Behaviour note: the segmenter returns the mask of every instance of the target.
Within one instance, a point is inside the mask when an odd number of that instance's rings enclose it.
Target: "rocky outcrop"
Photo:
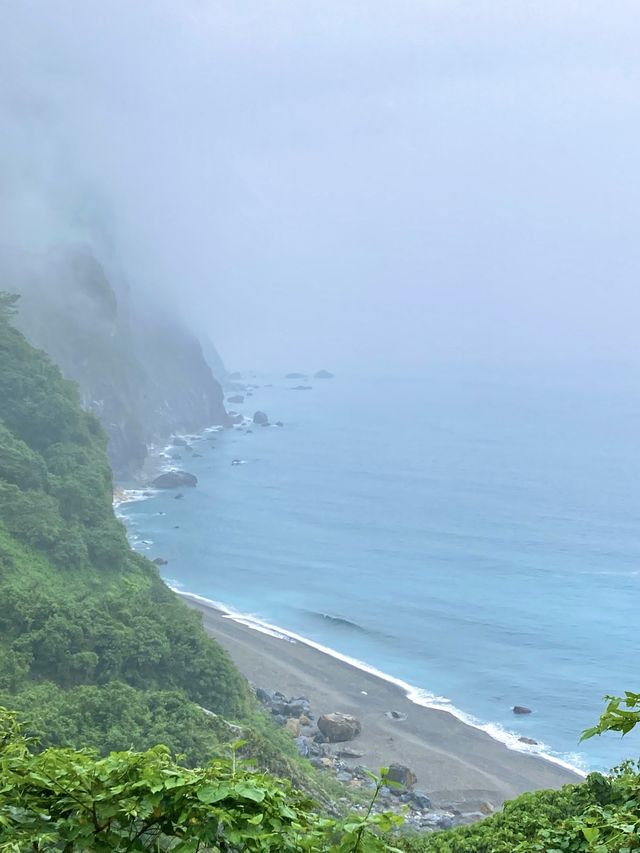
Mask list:
[[[349,741],[356,737],[361,731],[361,724],[359,720],[351,715],[338,712],[320,715],[317,723],[319,731],[326,737],[329,742],[333,743]]]
[[[411,769],[404,765],[394,763],[389,766],[386,776],[386,779],[408,789],[412,788],[417,782],[417,778]]]
[[[223,392],[203,354],[200,343],[170,307],[163,309],[149,302],[115,275],[85,246],[69,246],[48,256],[39,273],[15,284],[22,296],[18,323],[28,338],[47,353],[60,367],[66,377],[78,383],[83,406],[100,419],[109,437],[109,458],[117,477],[126,478],[138,471],[144,462],[148,445],[166,442],[171,434],[198,431],[210,425],[229,425],[223,402]]]
[[[155,488],[164,489],[170,489],[182,487],[195,487],[198,481],[196,476],[188,472],[176,470],[163,473],[156,477],[152,483]]]
[[[334,374],[333,374],[326,370],[318,370],[314,375],[314,379],[330,379],[334,378]]]

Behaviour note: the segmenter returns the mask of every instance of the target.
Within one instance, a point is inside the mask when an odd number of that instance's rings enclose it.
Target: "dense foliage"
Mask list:
[[[198,618],[161,581],[154,566],[129,548],[124,529],[112,512],[112,485],[104,433],[95,417],[81,410],[77,390],[40,351],[33,349],[9,321],[16,301],[5,293],[0,300],[0,597],[0,702],[28,712],[31,726],[46,742],[102,749],[147,748],[161,741],[194,762],[206,759],[221,733],[198,705],[223,716],[242,717],[249,704],[248,687],[223,650],[205,635]]]
[[[355,815],[339,822],[320,817],[312,802],[285,781],[256,772],[235,758],[217,759],[203,768],[189,770],[173,762],[165,746],[146,751],[113,753],[101,759],[88,752],[52,748],[34,753],[20,731],[15,716],[0,708],[0,852],[21,853],[40,851],[148,851],[171,850],[175,853],[195,853],[199,850],[273,853],[373,853],[391,850],[379,831],[388,829],[397,821],[392,815]]]

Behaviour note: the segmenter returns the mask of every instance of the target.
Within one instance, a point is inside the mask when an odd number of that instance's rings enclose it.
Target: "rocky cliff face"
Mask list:
[[[98,415],[109,436],[109,455],[116,477],[130,477],[144,462],[149,444],[160,442],[174,432],[194,431],[213,424],[230,425],[223,403],[223,392],[204,356],[199,342],[180,321],[133,295],[125,285],[110,283],[104,270],[88,250],[76,248],[54,257],[41,275],[21,284],[18,288],[22,295],[18,323],[29,339],[48,353],[67,377],[79,383],[84,406]]]

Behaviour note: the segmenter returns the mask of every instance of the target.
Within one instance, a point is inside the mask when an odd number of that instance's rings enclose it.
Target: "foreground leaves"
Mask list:
[[[235,757],[215,761],[203,768],[189,769],[174,763],[168,749],[160,745],[145,752],[118,752],[99,759],[92,752],[53,748],[37,753],[22,735],[14,714],[0,709],[0,852],[11,853],[58,850],[65,851],[173,851],[177,853],[195,853],[199,850],[298,853],[371,853],[391,850],[376,829],[388,830],[399,819],[394,816],[366,814],[338,822],[319,816],[310,800],[285,781],[255,771]]]

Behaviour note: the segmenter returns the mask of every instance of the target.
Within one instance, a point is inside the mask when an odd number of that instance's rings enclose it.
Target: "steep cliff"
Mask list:
[[[161,441],[174,432],[193,431],[212,424],[229,425],[229,420],[224,408],[222,390],[204,356],[200,343],[176,316],[159,308],[120,281],[110,281],[104,269],[87,248],[75,247],[50,258],[43,270],[20,283],[21,308],[17,323],[32,343],[45,350],[61,368],[65,376],[77,382],[80,388],[83,406],[99,417],[109,437],[109,456],[117,477],[127,477],[136,471],[145,460],[148,445]]]
[[[123,749],[134,743],[148,747],[159,739],[198,761],[210,754],[218,739],[209,719],[197,706],[238,718],[249,708],[248,687],[223,650],[205,635],[197,617],[163,584],[154,566],[129,548],[124,529],[113,514],[111,473],[106,456],[106,437],[96,418],[81,409],[77,390],[42,353],[32,348],[8,320],[7,304],[0,293],[0,576],[0,703],[26,710],[34,730],[48,732],[52,742]]]

